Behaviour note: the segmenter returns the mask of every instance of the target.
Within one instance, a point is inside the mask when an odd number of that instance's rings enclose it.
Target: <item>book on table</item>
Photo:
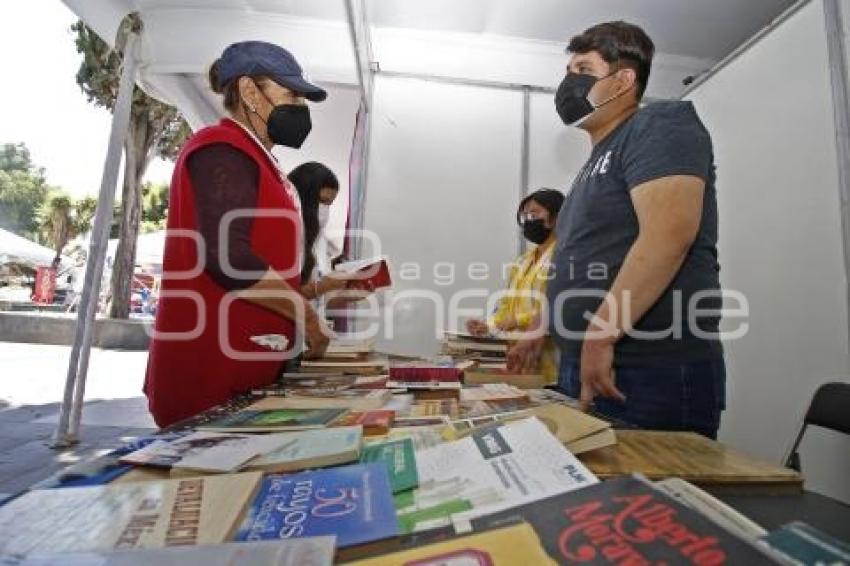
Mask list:
[[[249,541],[287,539],[311,536],[336,535],[339,548],[392,537],[399,533],[386,464],[370,463],[307,471],[286,475],[270,475],[263,478],[262,485],[235,537],[235,541]]]
[[[522,389],[539,389],[547,385],[547,381],[542,374],[521,374],[510,372],[506,369],[495,369],[479,366],[478,368],[465,371],[463,379],[464,385],[469,386],[489,384],[497,384],[502,383]]]
[[[531,526],[525,523],[521,523],[489,531],[413,547],[348,563],[352,566],[495,566],[504,565],[553,566],[557,563],[546,554],[537,535]]]
[[[395,411],[389,410],[374,410],[358,412],[354,411],[348,413],[333,423],[333,426],[353,426],[357,425],[362,426],[364,436],[371,436],[386,435],[393,425],[395,417]]]
[[[116,550],[79,553],[43,554],[17,558],[0,557],[0,563],[4,566],[54,566],[58,564],[73,566],[229,566],[241,564],[261,564],[269,566],[329,566],[333,564],[335,549],[335,536],[323,536],[271,542],[234,543],[194,546],[178,546],[156,549]]]
[[[361,453],[363,433],[361,426],[347,426],[331,428],[307,430],[298,432],[276,434],[287,440],[278,448],[253,458],[244,466],[245,470],[272,473],[294,472],[306,469],[331,466],[357,461]]]
[[[272,409],[316,409],[341,408],[358,411],[378,410],[392,399],[392,391],[385,389],[348,389],[332,392],[324,390],[303,389],[289,390],[285,397],[272,396],[261,399],[249,407],[253,409],[259,410]]]
[[[382,462],[386,464],[392,493],[396,493],[416,488],[419,484],[413,439],[409,438],[393,440],[367,445],[363,450],[360,461],[364,463],[373,462]]]
[[[533,417],[499,426],[476,431],[462,439],[443,443],[416,453],[416,463],[419,476],[419,488],[396,500],[400,523],[407,532],[446,525],[453,519],[467,518],[498,511],[559,493],[591,485],[598,481],[549,431],[543,423]]]
[[[493,401],[527,400],[529,397],[525,391],[511,385],[500,383],[491,383],[482,385],[475,387],[468,387],[461,390],[460,402]]]
[[[242,434],[202,431],[197,431],[177,439],[166,441],[156,441],[136,451],[121,457],[120,462],[141,466],[148,466],[169,469],[175,474],[196,472],[213,473],[226,473],[236,471],[254,457],[279,448],[289,441],[281,434],[261,435]]]
[[[793,521],[761,537],[757,544],[787,564],[824,565],[837,566],[850,564],[850,544],[835,538],[801,521]]]
[[[27,555],[39,553],[148,548],[183,545],[218,544],[227,541],[258,488],[262,477],[259,472],[245,473],[62,489],[37,490],[28,492],[0,507],[0,555]]]
[[[385,359],[375,359],[369,358],[352,360],[324,359],[320,359],[302,360],[299,368],[299,373],[337,373],[359,375],[373,375],[386,373],[387,363]]]
[[[645,479],[634,476],[624,476],[584,488],[553,496],[514,508],[456,523],[459,532],[486,531],[523,521],[532,525],[548,554],[560,564],[608,565],[613,564],[743,564],[749,566],[777,563],[750,542],[732,534],[699,513],[683,505],[655,487]]]
[[[271,408],[267,409],[245,408],[230,415],[226,415],[203,423],[197,426],[198,430],[214,431],[219,432],[280,432],[324,428],[348,411],[344,409],[295,409]]]

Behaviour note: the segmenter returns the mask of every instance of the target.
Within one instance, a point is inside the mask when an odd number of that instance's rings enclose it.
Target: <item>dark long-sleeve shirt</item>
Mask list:
[[[269,268],[268,263],[252,251],[251,236],[254,217],[249,214],[235,218],[229,225],[227,233],[227,256],[232,270],[254,272],[235,277],[224,272],[220,254],[220,228],[223,216],[230,211],[243,209],[256,210],[259,188],[259,167],[249,156],[227,143],[217,143],[199,149],[188,158],[187,166],[193,187],[198,230],[205,244],[205,270],[212,279],[226,290],[245,289],[255,284],[260,279],[254,274],[264,272]]]

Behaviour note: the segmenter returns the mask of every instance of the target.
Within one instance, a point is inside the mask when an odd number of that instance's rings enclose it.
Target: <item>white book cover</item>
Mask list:
[[[284,540],[230,543],[216,545],[180,546],[158,549],[34,555],[26,557],[1,557],[0,562],[3,566],[50,566],[60,564],[67,566],[227,566],[239,564],[260,564],[272,566],[331,566],[335,550],[335,536],[320,536]]]
[[[600,481],[551,434],[548,428],[537,418],[528,418],[501,426],[479,430],[462,439],[445,443],[417,452],[416,458],[420,484],[415,497],[425,505],[436,496],[437,500],[466,499],[474,504],[474,509],[452,516],[456,523],[594,484]]]
[[[170,468],[174,470],[187,470],[223,473],[236,471],[251,459],[276,449],[289,440],[281,434],[259,435],[199,431],[169,442],[156,441],[145,447],[122,458],[122,462],[134,464]]]
[[[309,467],[320,467],[358,459],[363,440],[362,426],[355,426],[310,430],[301,432],[285,433],[276,436],[285,437],[285,443],[276,449],[261,455],[247,463],[246,470],[261,470],[271,468],[281,471],[285,470],[289,471]]]

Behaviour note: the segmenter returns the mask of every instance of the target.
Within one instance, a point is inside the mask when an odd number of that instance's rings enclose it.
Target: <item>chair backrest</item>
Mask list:
[[[816,392],[804,419],[805,424],[815,425],[850,435],[850,383],[832,382],[821,385]]]

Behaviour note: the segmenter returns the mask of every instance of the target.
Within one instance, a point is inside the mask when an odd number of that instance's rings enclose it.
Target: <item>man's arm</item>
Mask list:
[[[588,328],[583,344],[581,358],[581,405],[588,408],[596,395],[625,399],[614,383],[613,366],[614,344],[657,302],[679,270],[698,233],[701,220],[705,181],[699,177],[678,175],[659,178],[637,186],[630,191],[639,226],[639,234],[626,256],[623,265]]]

